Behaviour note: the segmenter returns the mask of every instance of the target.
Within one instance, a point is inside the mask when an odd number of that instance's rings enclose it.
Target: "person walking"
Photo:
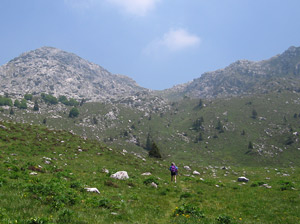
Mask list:
[[[172,162],[170,168],[169,169],[171,173],[171,182],[173,182],[173,180],[176,184],[176,177],[178,173],[178,167],[174,164],[176,163]]]

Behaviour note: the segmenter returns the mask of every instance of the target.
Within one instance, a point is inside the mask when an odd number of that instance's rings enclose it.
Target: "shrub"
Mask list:
[[[71,109],[69,113],[69,117],[72,118],[77,117],[79,114],[79,110],[75,107]]]
[[[158,179],[154,177],[150,177],[148,178],[142,182],[147,185],[152,183],[153,182],[158,185],[159,185]]]
[[[294,184],[292,182],[288,181],[282,181],[278,182],[281,184],[280,190],[283,191],[287,190],[291,190],[295,188]]]
[[[74,213],[72,210],[67,209],[63,209],[63,210],[59,212],[58,219],[58,223],[68,223],[72,222],[72,217]]]
[[[0,96],[0,106],[10,106],[14,105],[12,104],[12,100],[10,98],[6,97],[4,97]]]
[[[57,98],[49,94],[42,93],[41,96],[45,103],[52,104],[57,104],[58,102]]]
[[[49,223],[49,220],[47,218],[41,217],[43,218],[31,218],[24,223],[28,224],[45,224]]]
[[[218,224],[230,224],[231,222],[231,217],[227,215],[221,215],[216,218]]]
[[[176,207],[174,211],[173,216],[188,215],[192,216],[190,217],[200,218],[204,218],[205,216],[203,212],[197,206],[190,204],[183,204],[182,206],[178,207]]]
[[[112,207],[112,203],[110,199],[104,198],[100,200],[99,199],[98,205],[99,207],[108,208],[108,209]]]
[[[33,97],[32,94],[25,94],[24,97],[25,100],[27,100],[31,101]]]
[[[187,192],[185,193],[184,193],[180,195],[180,199],[192,197],[192,194]]]

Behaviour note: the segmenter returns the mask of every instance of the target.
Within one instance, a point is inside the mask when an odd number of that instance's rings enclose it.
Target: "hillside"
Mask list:
[[[0,113],[0,119],[37,124],[42,124],[55,129],[71,131],[82,136],[98,140],[121,150],[126,147],[136,152],[145,153],[146,142],[149,134],[154,142],[159,146],[166,159],[205,164],[224,165],[236,165],[257,166],[274,165],[287,166],[300,163],[299,150],[300,146],[299,139],[300,128],[299,124],[300,114],[299,116],[300,94],[296,92],[285,91],[281,92],[224,99],[201,100],[201,107],[199,100],[185,98],[184,100],[167,104],[163,107],[154,107],[150,105],[145,109],[122,103],[108,104],[96,102],[87,102],[77,107],[79,112],[78,117],[69,118],[69,112],[73,107],[60,103],[52,105],[44,102],[41,98],[36,97],[27,102],[29,108],[23,109],[5,106]],[[39,111],[33,111],[34,101],[39,102]],[[248,148],[251,141],[252,147]],[[13,108],[14,114],[10,113]]]
[[[169,98],[178,99],[178,97],[188,96],[194,98],[224,98],[263,93],[281,90],[294,90],[299,92],[300,80],[300,47],[291,47],[283,53],[266,60],[256,62],[245,60],[240,60],[233,63],[225,68],[203,74],[198,78],[188,83],[176,86],[170,89],[162,91],[161,94]]]
[[[284,168],[244,168],[212,166],[204,166],[197,164],[177,163],[180,172],[177,184],[169,182],[169,163],[161,160],[157,161],[131,152],[129,148],[122,150],[107,147],[97,141],[82,138],[69,132],[50,130],[41,126],[0,121],[0,218],[0,223],[25,223],[35,224],[72,223],[76,224],[99,223],[163,223],[203,223],[210,224],[233,223],[262,223],[269,224],[278,222],[289,223],[298,223],[300,219],[299,214],[299,168],[292,167]],[[130,179],[122,180],[110,178],[111,174],[122,170],[128,173]],[[251,180],[247,183],[237,182],[238,176],[245,176]],[[100,194],[86,191],[86,187],[98,188]]]
[[[125,76],[112,74],[100,66],[85,60],[74,54],[50,47],[43,47],[32,51],[24,53],[4,65],[0,66],[0,77],[1,81],[0,90],[1,94],[7,93],[15,95],[23,95],[26,93],[40,94],[41,93],[49,93],[56,96],[63,95],[77,99],[84,99],[92,101],[108,101],[122,98],[133,95],[140,91],[147,91],[147,89],[138,86],[135,81]]]

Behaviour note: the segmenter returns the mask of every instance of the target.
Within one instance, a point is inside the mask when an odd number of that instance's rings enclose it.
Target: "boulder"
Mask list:
[[[109,170],[105,168],[102,168],[102,172],[105,173],[107,173],[108,175],[109,171]]]
[[[110,177],[115,179],[124,180],[129,179],[128,173],[125,171],[120,171],[116,172],[116,173],[111,175]]]
[[[148,176],[153,175],[149,172],[145,172],[145,173],[140,174],[143,176]]]
[[[155,188],[157,188],[159,186],[155,183],[153,181],[150,185]]]
[[[100,191],[96,188],[90,188],[86,187],[88,188],[83,188],[87,190],[87,192],[94,192],[100,194]]]
[[[193,175],[200,175],[200,173],[199,172],[195,170],[194,172],[193,170]]]
[[[185,169],[189,171],[192,169],[188,166],[184,166],[184,170]]]
[[[248,182],[250,180],[248,178],[241,176],[243,177],[239,177],[238,180],[238,182]]]

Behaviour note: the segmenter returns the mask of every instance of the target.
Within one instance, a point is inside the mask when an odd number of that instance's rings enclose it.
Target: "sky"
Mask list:
[[[125,75],[136,81],[139,86],[155,90],[167,89],[179,84],[187,83],[207,72],[223,68],[236,61],[242,59],[257,61],[267,59],[283,52],[291,46],[300,47],[300,0],[294,0],[128,0],[0,0],[0,66],[23,53],[45,46],[55,47],[75,54],[91,62],[96,63],[112,73]]]

